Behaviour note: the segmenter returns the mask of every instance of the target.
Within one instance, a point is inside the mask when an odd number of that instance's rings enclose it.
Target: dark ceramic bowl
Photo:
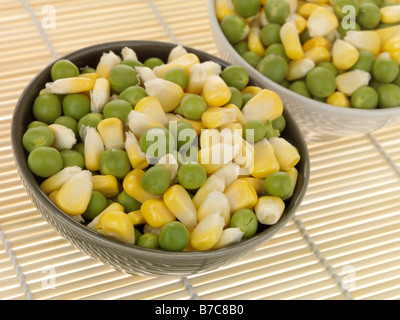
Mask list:
[[[21,95],[15,109],[12,121],[12,147],[17,167],[23,183],[31,199],[39,211],[48,222],[59,234],[84,253],[116,269],[130,274],[149,275],[187,275],[216,269],[221,266],[226,265],[254,251],[263,244],[285,225],[295,213],[303,198],[306,190],[309,178],[309,157],[306,143],[296,122],[288,112],[284,111],[287,125],[283,135],[288,141],[298,148],[301,158],[297,166],[299,174],[297,184],[292,197],[287,203],[285,211],[278,223],[265,228],[253,237],[240,243],[216,250],[201,252],[169,252],[148,249],[120,242],[104,236],[75,221],[58,209],[40,189],[39,182],[27,167],[27,155],[22,145],[22,137],[28,124],[33,120],[32,109],[33,102],[41,90],[45,87],[45,83],[51,81],[50,74],[52,63],[41,71],[29,84]],[[96,66],[102,54],[111,50],[118,55],[123,47],[130,47],[137,53],[138,59],[142,61],[150,57],[158,57],[166,61],[169,53],[175,44],[151,41],[120,41],[91,46],[74,52],[62,57],[75,63],[78,67],[91,66]],[[229,66],[227,62],[208,54],[185,46],[186,51],[196,54],[202,62],[212,60],[224,67]],[[259,85],[256,81],[252,80],[252,85]]]

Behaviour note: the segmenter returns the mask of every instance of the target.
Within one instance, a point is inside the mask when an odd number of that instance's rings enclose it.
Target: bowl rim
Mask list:
[[[16,138],[18,130],[22,130],[22,124],[19,116],[25,97],[29,95],[30,90],[40,76],[46,73],[50,74],[51,66],[57,61],[61,59],[72,59],[83,54],[95,51],[105,52],[110,50],[110,47],[117,46],[122,48],[126,46],[133,46],[147,45],[172,48],[178,44],[166,42],[149,40],[122,40],[96,44],[76,50],[54,60],[33,77],[22,92],[16,104],[11,121],[11,145],[17,169],[25,188],[28,192],[29,196],[33,196],[55,216],[70,228],[83,233],[97,244],[104,245],[111,248],[120,249],[124,251],[128,249],[130,254],[135,255],[135,252],[147,253],[157,259],[162,259],[167,255],[170,260],[178,260],[184,258],[208,258],[217,257],[223,254],[240,253],[237,247],[250,249],[261,245],[271,237],[284,226],[292,217],[301,203],[307,190],[310,173],[310,166],[308,148],[300,129],[294,119],[287,110],[284,110],[294,125],[293,129],[296,133],[304,153],[302,156],[304,162],[303,183],[297,198],[293,202],[292,210],[278,221],[275,225],[271,225],[265,230],[250,239],[218,249],[203,251],[190,251],[174,252],[144,248],[126,243],[104,236],[69,217],[54,204],[49,199],[45,193],[41,190],[35,177],[28,167],[25,152],[21,142]],[[187,46],[181,45],[190,52],[208,57],[222,66],[226,66],[232,64],[209,53]],[[251,80],[259,85],[256,79]],[[268,233],[265,238],[264,232]]]
[[[246,70],[251,70],[253,76],[257,78],[261,81],[267,83],[267,85],[271,87],[273,91],[279,92],[284,95],[288,96],[293,100],[299,100],[303,105],[307,105],[307,108],[310,108],[324,112],[339,114],[343,116],[362,117],[369,117],[374,118],[378,116],[389,116],[395,114],[400,114],[400,106],[389,108],[363,109],[352,108],[345,108],[332,105],[315,100],[314,99],[305,97],[286,88],[274,82],[263,75],[240,56],[226,38],[221,29],[217,18],[214,4],[216,0],[207,0],[208,5],[208,15],[214,35],[218,37],[218,40],[222,41],[224,47],[229,53],[232,56],[237,60],[241,61],[241,64],[246,66]]]

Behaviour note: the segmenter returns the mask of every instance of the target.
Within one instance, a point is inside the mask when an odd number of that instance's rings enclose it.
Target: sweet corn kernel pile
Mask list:
[[[164,227],[178,220],[188,230],[189,240],[183,251],[201,251],[220,248],[241,241],[244,232],[241,228],[230,226],[231,216],[240,209],[249,209],[254,212],[259,225],[273,225],[279,220],[285,209],[285,201],[291,197],[298,177],[296,166],[301,158],[297,149],[281,136],[282,129],[272,128],[273,135],[253,143],[242,138],[243,128],[249,120],[261,120],[266,125],[278,118],[282,117],[283,107],[281,100],[274,92],[247,84],[240,92],[241,96],[247,95],[248,99],[241,109],[231,102],[232,92],[221,76],[221,66],[213,61],[200,62],[198,57],[181,46],[177,46],[169,52],[168,60],[152,68],[142,65],[131,68],[137,72],[137,84],[117,93],[110,76],[123,62],[138,61],[135,51],[130,48],[123,48],[120,55],[111,51],[103,54],[96,67],[89,72],[80,72],[79,76],[62,78],[48,83],[39,95],[56,95],[61,101],[71,94],[83,94],[90,98],[90,115],[96,115],[101,118],[92,124],[81,125],[77,134],[65,126],[46,123],[56,137],[49,147],[60,152],[79,149],[85,161],[81,166],[75,164],[64,166],[55,173],[39,178],[41,189],[55,205],[72,218],[108,237],[137,246],[141,236],[150,232],[157,239]],[[150,128],[169,128],[182,121],[193,127],[197,139],[190,145],[191,157],[186,156],[188,148],[173,149],[159,158],[148,157],[140,143],[142,135]],[[145,93],[133,103],[124,121],[112,115],[107,117],[106,110],[108,103],[125,98],[125,90],[140,86]],[[185,189],[178,181],[177,174],[183,163],[199,163],[206,173],[206,178],[196,190]],[[160,194],[153,194],[145,190],[142,180],[147,171],[158,166],[168,169],[170,177],[169,186]],[[282,198],[265,193],[264,179],[274,172],[284,172],[290,175],[292,183],[290,194]],[[207,107],[198,120],[191,120],[176,112],[187,94],[198,95],[206,101]],[[102,160],[117,150],[129,160],[127,169],[121,175],[102,171]],[[189,77],[184,88],[164,78],[167,71],[175,67],[183,68]],[[95,192],[101,193],[108,201],[88,217],[87,212]],[[114,170],[119,173],[123,166],[121,161]],[[134,202],[134,208],[128,204]],[[37,146],[36,150],[44,147]]]
[[[275,8],[267,5],[277,0],[215,0],[216,16],[228,41],[243,58],[258,71],[279,84],[303,96],[336,106],[367,109],[395,107],[400,106],[400,72],[393,71],[394,76],[381,79],[379,73],[386,73],[385,69],[373,71],[374,60],[391,60],[400,65],[400,0],[282,0],[276,2],[287,2],[288,8],[284,21],[274,23],[279,37],[274,39],[263,33],[263,29],[270,24],[267,17],[276,14]],[[322,75],[313,83],[308,77],[310,71],[320,66],[331,70],[335,78],[329,79],[331,85],[322,92],[315,87],[315,83],[325,84]],[[270,73],[263,62],[271,53],[285,58],[278,77],[273,66]],[[233,14],[241,21],[234,26],[240,29],[240,36],[236,38],[222,28],[223,24],[227,25]],[[369,66],[361,62],[363,52],[372,53],[373,57]],[[274,51],[270,53],[270,48],[281,46],[281,52]],[[366,86],[372,89],[356,91]],[[249,17],[250,6],[254,9]],[[388,91],[391,97],[389,102],[387,98]]]

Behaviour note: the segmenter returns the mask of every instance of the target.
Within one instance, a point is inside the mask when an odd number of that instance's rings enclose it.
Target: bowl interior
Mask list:
[[[42,191],[39,186],[40,180],[32,174],[28,167],[27,160],[27,154],[22,145],[22,137],[28,124],[33,120],[32,107],[33,101],[47,82],[51,81],[50,72],[53,63],[45,68],[30,82],[21,95],[17,104],[13,115],[11,132],[13,153],[19,173],[28,193],[39,210],[46,219],[62,236],[66,237],[74,245],[81,249],[83,241],[88,241],[98,248],[106,247],[114,252],[122,252],[127,260],[131,257],[140,257],[145,260],[166,260],[166,266],[164,271],[168,270],[169,264],[178,264],[185,260],[187,269],[182,273],[199,272],[200,270],[197,264],[196,270],[190,270],[190,261],[198,261],[204,265],[202,271],[212,267],[213,259],[221,260],[222,256],[240,256],[254,250],[284,226],[293,215],[300,204],[306,191],[309,178],[309,157],[306,143],[298,126],[290,114],[285,109],[284,114],[287,124],[283,137],[297,147],[301,156],[301,160],[296,167],[299,173],[297,184],[292,197],[287,202],[285,212],[277,224],[265,228],[255,236],[238,244],[216,250],[212,250],[204,252],[180,252],[174,253],[148,249],[124,243],[105,237],[70,218],[54,205]],[[66,55],[59,59],[69,59],[81,68],[87,66],[95,67],[103,53],[112,51],[119,55],[123,47],[130,47],[135,51],[140,62],[150,57],[158,57],[166,61],[171,50],[176,44],[153,41],[117,41],[119,42],[104,43],[85,48]],[[113,260],[105,259],[99,254],[93,253],[90,248],[86,253],[109,264],[116,268],[129,273],[136,273],[137,267],[120,266],[118,262],[112,263],[119,258]],[[230,64],[218,58],[192,48],[184,47],[187,51],[196,54],[201,61],[212,60],[225,67]],[[155,270],[143,268],[143,274],[158,274]],[[253,79],[251,84],[263,86]],[[71,232],[78,236],[68,237]],[[182,272],[170,271],[174,274]]]

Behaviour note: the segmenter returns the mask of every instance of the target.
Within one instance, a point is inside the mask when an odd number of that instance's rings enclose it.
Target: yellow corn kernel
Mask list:
[[[119,187],[118,182],[115,176],[111,175],[93,175],[92,177],[93,189],[95,191],[101,192],[106,198],[111,198],[117,196],[119,192]]]
[[[242,179],[250,183],[254,188],[259,195],[265,193],[265,188],[264,179],[251,177],[243,177],[240,179]]]
[[[175,108],[179,106],[181,100],[184,94],[184,92],[181,86],[177,84],[170,81],[159,78],[149,80],[144,83],[145,89],[148,96],[152,96],[157,97],[163,108],[165,112],[169,112],[174,110]]]
[[[123,189],[127,194],[141,203],[142,203],[149,199],[161,199],[162,197],[163,196],[159,196],[153,195],[149,193],[142,188],[141,183],[142,178],[145,173],[143,170],[139,169],[134,169],[124,178],[123,183]]]
[[[289,19],[294,22],[297,30],[298,34],[300,34],[306,29],[307,25],[307,20],[302,16],[296,13],[293,13]]]
[[[235,212],[240,209],[247,208],[252,209],[257,202],[258,197],[256,192],[253,186],[249,182],[239,178],[230,185],[224,192],[229,202],[230,206],[230,210],[231,214]]]
[[[133,169],[143,169],[147,168],[150,164],[146,157],[146,155],[142,150],[140,146],[139,142],[135,135],[131,132],[128,131],[126,134],[125,147],[128,157]]]
[[[240,136],[241,135],[242,135],[243,128],[241,124],[238,122],[234,122],[230,123],[223,125],[219,127],[219,130],[224,131],[225,129],[230,130],[234,132],[238,132]]]
[[[192,120],[185,118],[180,115],[175,114],[171,113],[166,113],[167,118],[169,122],[174,121],[184,121],[192,125],[194,130],[196,131],[197,135],[200,135],[202,131],[202,130],[206,129],[201,120]]]
[[[388,6],[380,8],[381,16],[381,22],[384,23],[399,23],[400,21],[400,4],[396,5]]]
[[[260,28],[256,27],[252,27],[249,29],[248,40],[248,44],[249,50],[255,53],[261,57],[263,57],[265,53],[265,49],[260,37]]]
[[[170,63],[159,65],[161,66],[157,66],[152,69],[155,74],[158,78],[164,78],[166,73],[170,70],[177,67],[181,67],[180,65],[170,62]]]
[[[307,21],[307,28],[311,37],[322,37],[326,36],[338,28],[339,23],[338,19],[334,13],[325,7],[320,6],[314,10],[313,10]]]
[[[210,75],[206,80],[203,86],[203,96],[208,106],[213,107],[220,107],[228,103],[231,98],[232,94],[227,84],[223,80],[220,76],[216,75]]]
[[[396,49],[391,52],[391,58],[394,60],[400,65],[400,48]]]
[[[188,81],[188,83],[185,89],[185,92],[200,95],[203,89],[204,84],[209,75],[208,74],[207,66],[201,63],[200,64],[196,64],[191,67],[190,71],[190,75]]]
[[[55,202],[58,207],[66,213],[72,215],[79,215],[85,212],[90,200],[92,192],[92,176],[91,172],[87,170],[83,170],[73,176],[61,186],[55,198]]]
[[[285,50],[285,52],[289,59],[296,60],[303,58],[304,54],[302,47],[297,29],[295,23],[291,21],[289,21],[282,25],[280,32],[280,37]]]
[[[400,25],[396,25],[391,27],[378,29],[377,28],[376,32],[378,35],[379,36],[382,47],[390,40],[399,35],[400,35]]]
[[[274,149],[276,158],[278,160],[279,164],[281,170],[288,171],[298,163],[300,159],[300,156],[297,149],[293,145],[283,138],[279,137],[273,137],[269,140],[272,145]]]
[[[148,224],[152,227],[158,228],[163,226],[168,223],[176,220],[176,218],[173,214],[167,207],[164,203],[162,199],[149,199],[142,203],[141,210],[143,217]]]
[[[204,200],[211,192],[215,191],[224,192],[225,188],[225,181],[223,177],[215,175],[210,175],[207,179],[203,185],[198,189],[192,200],[196,208],[199,208],[201,204]]]
[[[221,21],[227,16],[233,14],[235,14],[235,11],[232,0],[216,0],[215,3],[215,9],[216,15],[218,20]]]
[[[94,72],[95,73],[87,73],[79,74],[79,77],[89,78],[90,79],[95,83],[96,80],[100,78],[98,74]]]
[[[255,95],[259,93],[261,90],[262,92],[262,88],[257,86],[246,86],[245,88],[241,90],[241,94],[243,95],[246,94],[250,94]]]
[[[237,180],[240,172],[240,167],[238,164],[234,163],[227,163],[227,164],[215,171],[212,175],[213,176],[217,176],[222,178],[225,182],[225,188],[229,187],[233,182]]]
[[[323,47],[316,47],[309,50],[304,54],[304,58],[312,60],[316,65],[322,62],[330,62],[331,60],[331,54],[329,50],[327,48]]]
[[[395,36],[382,45],[382,51],[391,53],[394,52],[400,48],[400,32],[399,34]]]
[[[237,122],[241,124],[242,126],[246,124],[247,123],[247,119],[246,118],[238,107],[234,104],[228,104],[223,107],[225,108],[229,108],[233,109],[236,113],[236,118]]]
[[[113,202],[110,204],[99,214],[86,226],[95,231],[96,227],[96,226],[100,218],[105,212],[112,211],[117,211],[124,212],[124,207],[120,204],[117,202]]]
[[[283,110],[283,106],[282,101],[277,93],[267,89],[263,89],[249,100],[246,104],[241,111],[248,121],[253,120],[260,120],[264,122],[268,120],[273,120],[277,118],[282,115]]]
[[[100,167],[100,159],[104,151],[104,145],[100,135],[95,128],[89,127],[86,130],[84,141],[84,154],[85,166],[88,170],[93,171],[98,171]]]
[[[223,125],[234,122],[237,120],[237,113],[235,109],[231,108],[217,107],[213,107],[215,108],[210,108],[204,112],[201,119],[205,127],[210,129],[217,128]]]
[[[288,173],[291,178],[293,183],[293,187],[289,195],[284,199],[283,200],[289,199],[292,195],[294,191],[297,182],[298,176],[298,169],[297,171],[296,167],[292,167],[292,168],[285,172]]]
[[[212,249],[217,249],[231,245],[240,242],[244,233],[239,229],[241,228],[228,228],[224,229],[221,235],[220,239],[217,243]]]
[[[302,5],[301,5],[298,10],[298,13],[305,18],[308,19],[311,15],[319,6],[315,4],[311,3],[306,3]]]
[[[156,127],[162,127],[162,124],[146,114],[132,110],[128,115],[128,121],[127,119],[128,126],[130,130],[135,136],[139,138],[142,133],[148,129]]]
[[[302,59],[290,61],[288,65],[288,72],[286,78],[286,80],[291,81],[297,80],[302,78],[306,76],[309,71],[315,67],[315,65],[314,61],[308,58],[302,58]]]
[[[332,47],[332,43],[324,37],[315,37],[308,40],[303,44],[303,48],[304,52],[316,47],[324,47],[331,51]]]
[[[41,190],[47,195],[61,188],[62,185],[66,182],[73,176],[83,170],[81,168],[77,166],[72,166],[74,167],[66,167],[57,173],[48,178],[43,181],[40,185]]]
[[[332,62],[335,67],[342,70],[346,70],[350,68],[355,64],[356,64],[359,58],[359,51],[351,44],[341,39],[337,39],[333,45],[332,54]]]
[[[127,60],[129,59],[138,61],[138,58],[136,53],[132,48],[124,47],[123,49],[122,47],[121,54],[122,60]]]
[[[181,45],[177,45],[170,51],[168,56],[167,63],[168,63],[178,58],[179,57],[184,55],[188,53],[186,49],[182,46]]]
[[[73,131],[69,128],[63,125],[53,123],[53,124],[49,125],[48,127],[52,132],[54,136],[54,140],[51,146],[51,147],[55,148],[60,151],[65,150],[70,150],[76,143],[77,142],[76,137]]]
[[[133,226],[138,225],[142,225],[146,223],[146,220],[145,220],[141,211],[142,210],[134,210],[136,211],[132,211],[128,213],[127,214],[127,215],[130,219]]]
[[[197,224],[197,211],[195,206],[190,196],[184,187],[178,184],[172,186],[164,193],[163,198],[164,202],[167,207],[179,221],[185,225],[189,230],[193,230]]]
[[[59,94],[65,94],[80,93],[92,90],[94,85],[93,81],[91,79],[83,77],[72,77],[68,78],[57,79],[53,82],[49,82],[45,84],[46,89],[50,90],[50,93]]]
[[[270,196],[265,196],[259,198],[255,207],[255,211],[258,221],[262,224],[269,225],[273,225],[277,223],[281,217],[285,209],[285,204],[281,198]]]
[[[174,59],[166,65],[172,64],[173,65],[182,67],[186,71],[188,75],[190,74],[190,70],[193,65],[200,63],[198,56],[192,53],[187,53],[185,54],[180,56]],[[157,67],[152,70],[159,68]]]
[[[48,195],[48,197],[52,203],[53,202],[55,205],[56,203],[56,196],[58,192],[58,190],[55,190],[51,192]]]
[[[343,41],[350,43],[359,50],[365,50],[369,51],[375,55],[379,53],[381,49],[381,41],[379,35],[376,31],[372,30],[362,30],[360,31],[356,30],[348,31]]]
[[[109,51],[108,53],[103,53],[98,64],[96,68],[96,72],[99,76],[107,79],[113,67],[121,63],[121,58],[113,52]]]
[[[158,98],[154,97],[144,97],[136,104],[134,110],[138,112],[140,112],[147,115],[155,120],[164,126],[168,126],[168,120],[164,110]]]
[[[199,207],[198,206],[197,218],[199,222],[205,218],[208,215],[215,213],[219,213],[223,217],[225,222],[224,227],[228,227],[230,220],[230,205],[228,200],[224,193],[220,191],[214,190],[208,194],[201,203]]]
[[[109,81],[105,78],[98,78],[94,83],[93,89],[90,93],[91,103],[91,112],[93,112],[102,113],[105,106],[109,101],[110,99],[110,86]]]
[[[126,243],[135,244],[135,233],[133,225],[130,219],[126,213],[118,211],[108,211],[103,214],[100,218],[96,226],[96,231],[108,237],[110,237]]]
[[[100,121],[97,126],[97,129],[101,137],[103,142],[106,149],[123,149],[125,144],[124,137],[124,126],[121,120],[118,118],[111,117],[113,118],[107,118]]]
[[[362,87],[367,86],[371,78],[371,74],[363,70],[359,69],[340,74],[336,78],[336,85],[337,89],[345,94],[345,95],[350,96],[357,90]]]
[[[265,138],[260,141],[254,144],[254,151],[255,155],[254,160],[254,169],[251,175],[256,178],[263,178],[267,177],[271,173],[276,172],[280,170],[280,165],[278,160],[275,154],[274,146]]]
[[[240,150],[237,146],[229,144],[223,143],[218,143],[209,147],[203,148],[199,150],[198,155],[198,161],[203,167],[207,173],[207,174],[211,174],[225,165],[231,162],[233,158],[237,155]]]
[[[221,135],[219,130],[217,129],[205,129],[201,131],[199,143],[200,141],[200,147],[202,148],[206,148],[218,143],[221,141]]]
[[[208,215],[203,219],[199,223],[190,234],[190,243],[192,247],[196,250],[201,251],[208,250],[215,246],[219,240],[220,240],[224,225],[224,219],[217,213],[212,214]]]
[[[343,107],[347,108],[350,107],[350,102],[348,98],[344,93],[337,91],[333,93],[327,98],[327,103],[336,106]]]

